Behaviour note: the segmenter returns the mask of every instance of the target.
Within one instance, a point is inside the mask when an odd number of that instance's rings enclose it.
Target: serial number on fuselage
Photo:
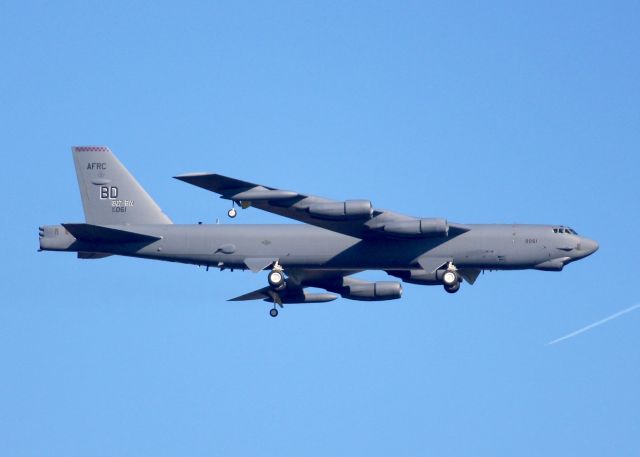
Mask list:
[[[122,213],[127,212],[127,208],[133,207],[134,205],[134,201],[132,200],[114,200],[110,203],[112,203],[112,212]]]

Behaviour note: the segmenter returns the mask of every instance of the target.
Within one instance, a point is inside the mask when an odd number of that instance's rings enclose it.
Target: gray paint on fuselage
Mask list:
[[[262,299],[275,304],[327,301],[339,296],[356,300],[386,300],[400,298],[403,292],[400,283],[387,281],[367,282],[349,276],[363,270],[382,270],[407,282],[428,285],[441,284],[450,294],[459,290],[461,279],[473,285],[481,270],[534,269],[559,272],[566,264],[595,252],[598,247],[597,242],[579,236],[569,227],[542,225],[462,225],[440,218],[413,217],[377,208],[368,200],[335,201],[320,197],[274,188],[213,173],[193,173],[177,176],[180,180],[217,194],[231,203],[230,217],[235,217],[234,203],[243,208],[251,206],[301,222],[305,225],[174,225],[109,148],[102,146],[80,146],[72,148],[86,222],[39,227],[40,250],[77,252],[80,259],[95,259],[116,255],[226,268],[247,269],[255,272],[270,268],[267,287],[239,296],[237,300]],[[334,294],[307,294],[304,287],[320,287]],[[275,306],[269,314],[278,315]]]
[[[246,268],[245,260],[249,258],[275,258],[286,268],[403,270],[418,267],[416,259],[421,256],[452,258],[457,268],[502,269],[518,269],[529,268],[554,258],[569,257],[573,260],[589,255],[586,250],[580,251],[578,247],[582,238],[576,235],[554,233],[551,225],[468,225],[469,231],[454,237],[408,239],[361,239],[308,225],[168,225],[131,225],[126,227],[128,231],[161,237],[158,241],[148,244],[99,244],[76,242],[70,245],[61,242],[62,249],[44,245],[45,249],[98,252],[194,264],[217,266],[221,263],[228,268]]]

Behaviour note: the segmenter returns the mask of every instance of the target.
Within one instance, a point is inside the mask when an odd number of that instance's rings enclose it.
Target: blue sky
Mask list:
[[[0,454],[13,456],[214,455],[254,456],[573,455],[634,455],[640,451],[639,310],[550,347],[547,342],[637,303],[639,199],[640,91],[640,9],[636,2],[272,2],[7,2],[0,5],[0,118],[4,163],[0,171],[3,200],[0,329]],[[338,199],[367,198],[379,207],[419,216],[442,216],[458,222],[563,223],[600,242],[598,253],[559,272],[491,272],[453,296],[436,287],[406,285],[403,300],[377,303],[345,301],[288,307],[274,320],[263,302],[228,303],[224,300],[265,285],[266,274],[207,272],[196,267],[120,258],[80,262],[72,254],[36,253],[38,225],[84,220],[69,147],[86,144],[109,145],[175,222],[289,223],[251,209],[230,222],[224,200],[170,178],[184,172],[214,171],[265,184]]]

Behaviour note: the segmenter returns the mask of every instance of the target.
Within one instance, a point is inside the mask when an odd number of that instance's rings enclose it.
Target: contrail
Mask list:
[[[640,303],[615,313],[603,319],[582,328],[559,338],[551,341],[546,344],[551,345],[578,335],[607,322],[617,318],[638,308],[640,308]]]

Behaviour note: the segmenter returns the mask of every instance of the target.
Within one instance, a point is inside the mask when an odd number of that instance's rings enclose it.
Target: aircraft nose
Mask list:
[[[580,241],[580,250],[584,252],[585,257],[592,254],[593,253],[598,250],[599,246],[597,242],[594,240],[586,238],[581,238]]]

